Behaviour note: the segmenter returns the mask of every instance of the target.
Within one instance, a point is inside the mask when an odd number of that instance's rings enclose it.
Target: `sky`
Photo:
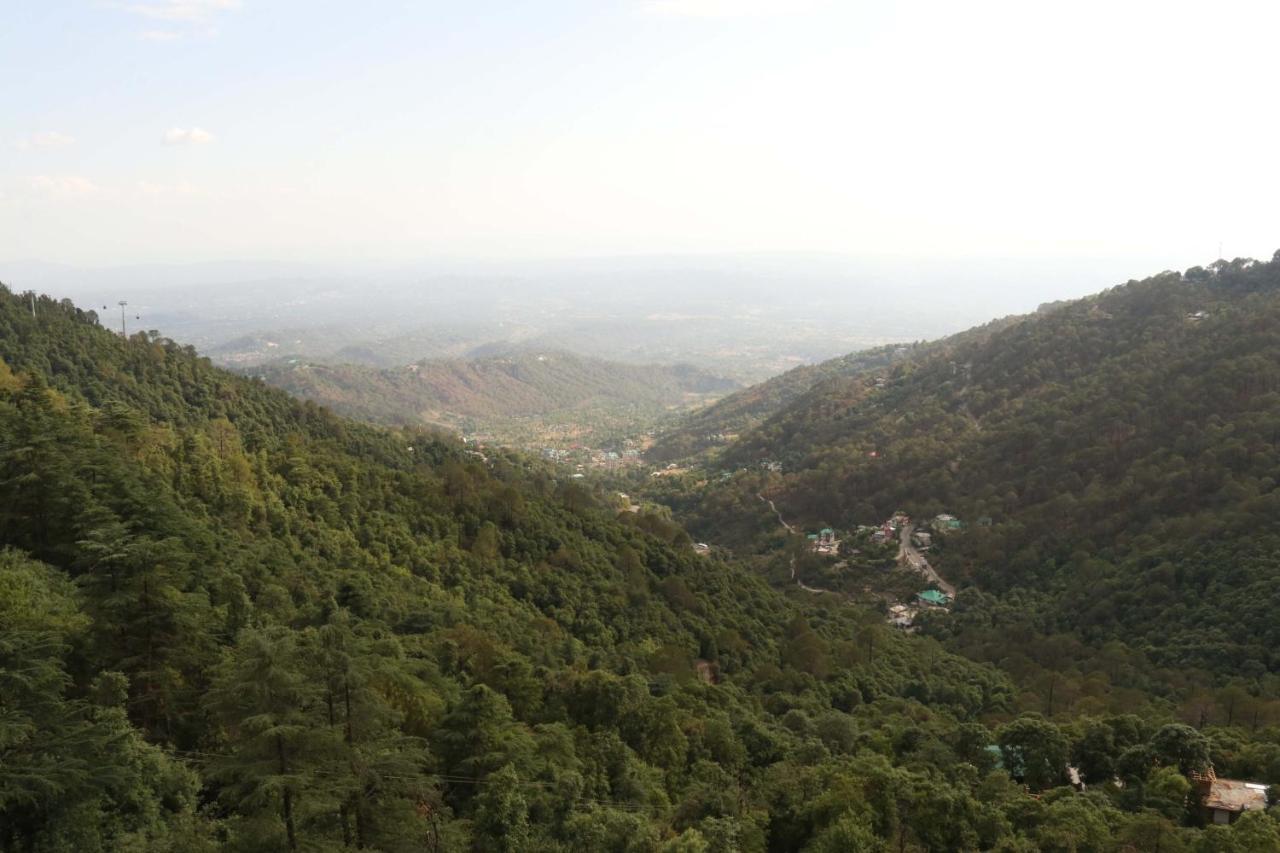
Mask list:
[[[1280,245],[1280,110],[1276,109],[1280,4],[1230,2],[813,0],[604,0],[517,2],[326,2],[282,0],[5,0],[0,58],[0,259],[98,265],[261,259],[316,262],[406,262],[440,257],[500,259],[748,252],[1031,259],[1106,257],[1144,265],[1133,274],[1206,263],[1219,255],[1267,257]]]

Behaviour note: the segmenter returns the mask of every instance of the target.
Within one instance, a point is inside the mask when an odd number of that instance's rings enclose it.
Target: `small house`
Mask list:
[[[915,596],[919,602],[927,606],[934,607],[945,607],[950,603],[950,599],[946,594],[934,589],[929,589],[919,593]]]
[[[895,604],[888,609],[887,620],[893,626],[905,629],[911,627],[913,623],[915,615],[915,611],[906,605],[902,604]]]
[[[1259,783],[1217,778],[1211,767],[1207,772],[1194,774],[1191,778],[1201,801],[1201,806],[1205,820],[1215,824],[1228,824],[1234,822],[1245,811],[1267,809],[1267,786]]]

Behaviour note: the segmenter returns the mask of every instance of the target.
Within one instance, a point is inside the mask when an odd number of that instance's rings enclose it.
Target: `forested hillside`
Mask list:
[[[1196,732],[1149,706],[1142,718],[1111,714],[1056,722],[1018,713],[1013,686],[997,669],[947,653],[936,640],[890,632],[872,610],[778,592],[730,560],[693,554],[686,533],[661,515],[617,513],[595,494],[518,455],[492,455],[483,466],[430,434],[365,427],[228,372],[161,338],[119,338],[67,303],[0,294],[0,755],[0,849],[7,851],[206,850],[663,851],[1033,850],[1270,850],[1280,848],[1280,825],[1258,812],[1228,828],[1198,829],[1186,776],[1214,761],[1220,772],[1280,773],[1280,745],[1265,732]],[[1082,796],[1065,785],[1067,760],[1082,762],[1099,787]]]
[[[981,339],[944,342],[940,349],[886,369],[881,383],[869,376],[823,382],[728,448],[722,460],[726,470],[749,470],[680,498],[698,535],[746,537],[773,524],[754,495],[764,488],[790,517],[808,524],[874,524],[900,508],[923,519],[944,512],[958,515],[968,527],[941,540],[930,560],[963,589],[954,617],[936,630],[958,649],[1001,663],[1021,678],[1040,708],[1115,706],[1124,688],[1139,687],[1180,701],[1189,720],[1230,719],[1229,703],[1213,697],[1228,685],[1260,701],[1276,698],[1280,554],[1280,262],[1235,261],[1125,284],[1083,301],[1056,304]],[[1026,637],[1055,638],[1009,649],[1010,632]],[[751,473],[766,459],[782,466],[781,474]]]
[[[1006,317],[937,341],[895,344],[859,351],[811,365],[798,367],[765,381],[734,392],[713,404],[689,414],[662,432],[645,456],[655,462],[684,461],[709,449],[718,449],[732,444],[738,435],[754,429],[816,388],[827,383],[843,382],[847,388],[858,387],[850,380],[867,379],[862,385],[871,389],[890,366],[901,362],[918,361],[933,354],[965,343],[984,339],[1018,319]]]
[[[646,456],[657,463],[686,458],[708,448],[723,444],[737,434],[757,424],[824,380],[841,376],[856,376],[883,367],[913,351],[913,346],[891,345],[828,360],[816,365],[801,366],[768,380],[738,391],[684,418],[671,429],[665,430]]]
[[[736,389],[738,384],[687,365],[636,365],[591,358],[560,351],[519,350],[480,358],[425,360],[402,368],[380,369],[351,365],[330,365],[281,361],[252,369],[268,383],[352,417],[390,425],[433,424],[508,435],[515,423],[531,421],[582,425],[584,436],[592,428],[648,427],[668,410],[695,406]]]

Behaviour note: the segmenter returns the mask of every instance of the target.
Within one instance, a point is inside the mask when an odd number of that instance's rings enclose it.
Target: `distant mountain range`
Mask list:
[[[562,351],[517,349],[481,358],[425,360],[392,370],[362,366],[317,364],[290,359],[253,368],[253,373],[275,386],[357,418],[387,424],[435,424],[459,427],[469,420],[477,429],[491,428],[493,419],[588,418],[595,420],[609,413],[625,413],[643,420],[670,410],[698,405],[741,387],[738,383],[688,365],[633,365],[577,355]]]

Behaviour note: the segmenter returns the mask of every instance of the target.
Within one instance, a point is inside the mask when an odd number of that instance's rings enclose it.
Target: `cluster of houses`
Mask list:
[[[576,444],[569,447],[545,447],[540,450],[540,454],[543,458],[553,462],[574,466],[576,470],[582,471],[590,469],[601,470],[615,470],[641,464],[641,450],[634,448],[624,448],[620,450],[607,450],[587,447]]]
[[[930,588],[917,593],[912,603],[908,604],[900,603],[892,605],[888,609],[886,618],[889,624],[907,631],[913,631],[916,620],[920,612],[931,609],[940,609],[944,610],[949,607],[951,600],[949,596],[936,589]]]
[[[913,525],[910,517],[904,513],[898,512],[878,526],[861,525],[856,528],[857,536],[879,545],[902,541],[903,531],[910,531],[908,545],[916,551],[927,551],[933,546],[935,536],[964,529],[964,523],[954,515],[944,513],[936,516],[925,524]],[[898,603],[888,608],[887,619],[890,624],[911,631],[920,612],[930,609],[947,609],[951,603],[951,597],[947,592],[931,587],[916,594],[910,603]],[[833,528],[824,528],[818,532],[806,534],[811,548],[817,554],[833,556],[838,554],[841,542]],[[907,551],[907,560],[913,566],[924,562],[923,556]],[[978,521],[981,526],[990,526],[991,518],[984,517]]]
[[[807,534],[807,538],[814,552],[823,555],[832,556],[837,555],[841,541],[837,538],[833,529],[828,527],[816,533]]]

